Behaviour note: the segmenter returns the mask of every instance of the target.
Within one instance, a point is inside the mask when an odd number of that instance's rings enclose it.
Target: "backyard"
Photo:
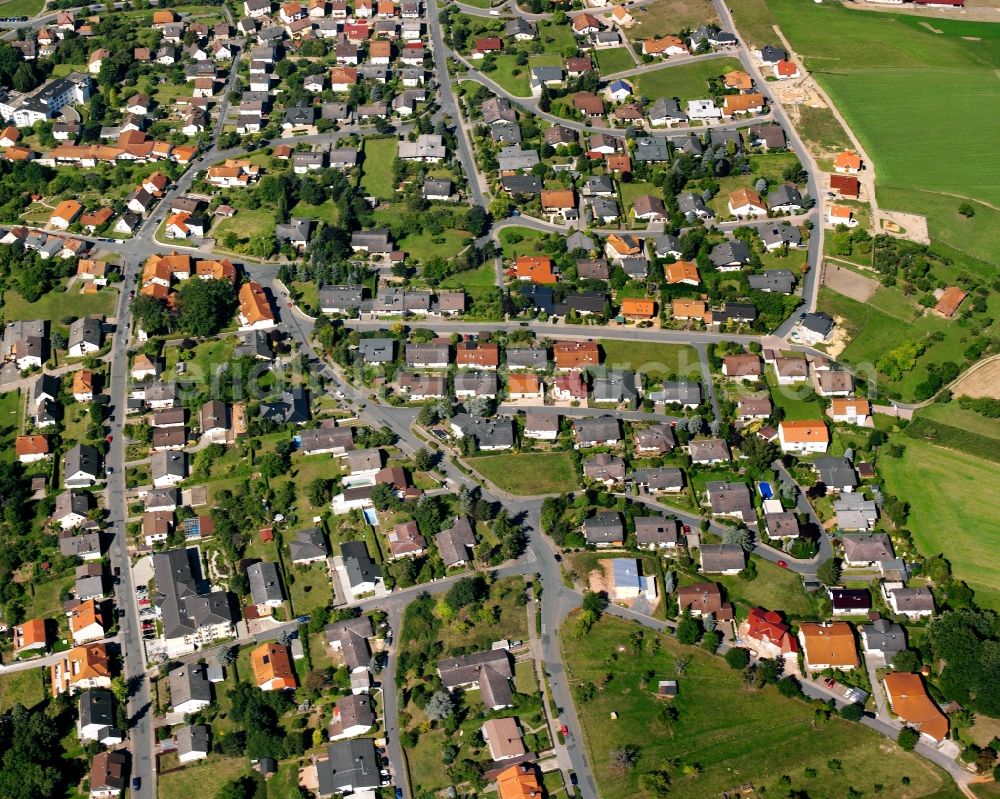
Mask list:
[[[770,609],[777,609],[794,618],[813,618],[815,613],[814,604],[804,590],[801,578],[795,573],[760,558],[752,556],[757,569],[756,579],[748,580],[739,575],[723,575],[712,577],[725,587],[730,599],[747,607],[761,606]]]
[[[29,304],[15,289],[4,292],[0,304],[4,321],[43,319],[55,323],[67,316],[78,317],[93,315],[110,316],[114,314],[118,294],[114,288],[105,288],[96,294],[84,295],[79,292],[79,286],[74,286],[67,290],[57,289],[45,294],[35,302]]]
[[[567,452],[549,452],[545,453],[517,453],[477,457],[469,460],[469,464],[484,477],[506,492],[518,495],[531,495],[557,493],[571,490],[577,486],[578,480],[572,459]]]
[[[905,456],[899,459],[881,457],[878,462],[879,473],[885,479],[887,491],[910,502],[910,513],[906,524],[919,551],[927,557],[942,552],[951,563],[955,575],[975,590],[977,605],[1000,611],[1000,560],[995,556],[1000,547],[1000,530],[994,503],[982,502],[984,486],[997,484],[1000,479],[1000,464],[953,449],[948,449],[908,437],[895,439],[905,446]],[[993,447],[1000,447],[1000,442],[994,440]]]
[[[671,794],[687,797],[718,797],[725,791],[750,783],[759,788],[789,779],[781,794],[793,787],[813,797],[847,797],[850,788],[899,799],[932,796],[943,799],[961,796],[944,773],[914,754],[904,752],[879,735],[836,717],[818,724],[810,704],[781,696],[775,688],[747,689],[740,673],[729,668],[722,659],[646,630],[641,649],[620,653],[640,628],[634,623],[605,616],[585,636],[577,637],[574,623],[565,624],[562,631],[562,654],[572,685],[587,681],[599,686],[592,701],[575,703],[601,795],[606,799],[647,799],[656,795],[640,786],[640,775],[677,764]],[[672,702],[679,716],[668,728],[659,719],[661,703],[650,694],[658,679],[678,679],[680,693]],[[622,772],[612,766],[612,752],[626,744],[638,750],[637,765]],[[688,662],[680,675],[677,660],[682,657]],[[683,767],[694,764],[699,768],[686,776]],[[654,635],[660,646],[651,646]],[[910,785],[900,784],[905,775]]]
[[[30,709],[43,701],[45,697],[45,687],[43,683],[43,669],[36,668],[0,675],[0,713],[7,713],[16,703]]]
[[[633,69],[636,65],[627,48],[623,47],[617,47],[604,50],[595,51],[596,60],[600,74],[604,77],[622,71]]]
[[[646,72],[636,79],[636,94],[645,97],[651,101],[661,97],[676,98],[681,101],[705,98],[708,94],[708,79],[717,77],[735,69],[741,69],[740,63],[734,58],[720,58],[667,67]]]
[[[382,199],[393,199],[395,195],[395,187],[393,181],[393,164],[398,152],[398,145],[395,138],[366,138],[364,141],[361,186],[367,194]]]
[[[700,379],[701,373],[698,353],[693,347],[681,344],[666,344],[618,339],[601,339],[598,343],[603,354],[602,362],[606,365],[622,368],[628,368],[640,373],[647,374],[654,378],[664,378],[668,376],[685,377]]]

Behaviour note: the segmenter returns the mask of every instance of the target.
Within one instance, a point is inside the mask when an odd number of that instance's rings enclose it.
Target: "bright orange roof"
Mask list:
[[[41,455],[48,454],[49,450],[47,437],[43,435],[20,435],[16,437],[15,444],[16,455],[19,457],[26,455]]]
[[[352,67],[336,67],[331,70],[331,84],[355,84],[357,81],[357,69]]]
[[[831,622],[827,624],[809,623],[800,623],[800,633],[804,643],[806,664],[826,665],[844,667],[857,667],[859,664],[855,642],[851,626],[845,622]]]
[[[219,260],[205,260],[199,261],[196,265],[196,272],[197,276],[205,278],[224,279],[235,283],[236,275],[236,267],[227,259],[221,259]]]
[[[110,207],[104,206],[92,212],[83,214],[80,219],[81,224],[85,226],[92,225],[96,227],[101,225],[108,221],[114,213]]]
[[[251,653],[251,662],[256,685],[260,687],[268,683],[272,690],[293,689],[297,687],[296,676],[292,666],[288,648],[282,645],[274,643],[265,643],[255,649]]]
[[[553,284],[557,282],[557,278],[552,269],[551,259],[546,256],[522,256],[517,258],[515,265],[516,276],[520,279],[528,279],[537,284]]]
[[[15,126],[8,126],[0,132],[0,139],[6,139],[12,142],[17,142],[20,138],[20,132]]]
[[[850,410],[856,415],[870,415],[871,411],[871,407],[868,400],[859,398],[833,398],[831,404],[831,413],[836,416],[846,415]]]
[[[97,622],[103,629],[104,624],[103,619],[99,611],[99,607],[95,601],[91,599],[81,603],[68,614],[71,633],[77,633]]]
[[[543,209],[552,208],[558,209],[575,208],[575,198],[572,190],[565,189],[563,190],[543,190],[541,193],[541,204]]]
[[[841,205],[831,205],[829,211],[831,218],[842,219],[849,220],[852,216],[852,209],[849,207]]]
[[[790,443],[825,443],[829,441],[829,435],[825,423],[821,420],[783,420],[779,425],[783,440]]]
[[[377,40],[372,42],[369,48],[369,55],[372,57],[390,57],[392,47],[390,41],[381,40]]]
[[[50,219],[62,219],[68,222],[72,222],[82,211],[83,207],[81,203],[75,200],[63,200],[56,208],[51,215]]]
[[[496,778],[500,799],[539,799],[542,795],[542,789],[537,777],[533,768],[524,764],[519,764],[510,767],[499,773]]]
[[[781,60],[775,64],[775,70],[778,75],[789,77],[795,76],[798,72],[798,67],[793,62],[786,60]]]
[[[508,393],[538,393],[540,386],[538,375],[528,373],[511,373],[508,378]]]
[[[753,86],[753,79],[746,73],[739,70],[734,70],[724,75],[724,83],[727,88],[743,90],[750,90]]]
[[[631,172],[631,162],[629,156],[625,154],[609,154],[604,158],[608,171]]]
[[[668,284],[674,284],[682,282],[689,282],[700,283],[700,275],[697,266],[694,262],[681,260],[667,265],[666,275]]]
[[[744,112],[764,105],[764,97],[760,94],[755,92],[746,94],[728,95],[724,96],[724,114],[730,114],[736,112]]]
[[[706,314],[706,306],[705,301],[688,299],[674,299],[672,302],[672,312],[674,316],[704,319]]]
[[[150,283],[142,288],[140,292],[143,295],[152,297],[161,300],[167,300],[170,294],[170,290],[161,284],[157,283]]]
[[[169,24],[175,22],[175,15],[173,11],[169,10],[163,10],[159,11],[154,11],[153,18],[153,25],[162,24]]]
[[[45,621],[42,619],[31,619],[24,622],[16,628],[18,635],[18,648],[22,649],[40,644],[45,645],[47,642],[45,627]]]
[[[191,217],[191,213],[184,211],[176,213],[167,219],[167,228],[174,226],[186,233],[188,230],[186,223]]]
[[[29,148],[17,146],[13,146],[7,148],[4,152],[4,156],[7,160],[14,161],[19,161],[30,160],[34,152]]]
[[[835,168],[839,169],[860,170],[862,163],[861,157],[856,153],[852,151],[843,151],[836,156],[834,163]]]
[[[941,741],[947,736],[949,725],[947,718],[928,695],[922,680],[918,674],[901,672],[890,672],[884,676],[884,685],[894,713],[905,721],[915,724],[921,733],[925,734],[936,740]]]
[[[621,310],[623,315],[650,318],[654,316],[655,310],[655,303],[652,299],[630,298],[625,298],[622,302]]]
[[[262,286],[254,281],[251,281],[242,285],[239,292],[240,312],[249,324],[266,320],[274,321],[274,315]]]
[[[89,393],[93,392],[94,374],[91,370],[82,369],[73,373],[72,393],[76,394],[81,393]]]

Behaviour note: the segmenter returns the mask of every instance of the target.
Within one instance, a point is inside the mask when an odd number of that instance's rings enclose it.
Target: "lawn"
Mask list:
[[[687,345],[669,344],[621,339],[602,339],[597,342],[603,353],[603,363],[618,368],[627,368],[642,373],[661,376],[673,375],[700,378],[701,374],[698,354],[694,347]]]
[[[510,260],[525,255],[532,255],[539,251],[535,246],[545,237],[544,233],[533,229],[520,227],[508,227],[501,230],[499,236],[504,258]]]
[[[531,495],[563,492],[574,489],[579,483],[571,457],[565,452],[545,453],[514,453],[478,457],[470,460],[470,465],[484,477],[505,491],[518,495]]]
[[[741,69],[740,63],[732,58],[712,59],[674,66],[668,66],[647,72],[636,78],[635,92],[651,101],[661,97],[676,98],[682,101],[707,97],[708,90],[707,80],[724,74],[734,69]]]
[[[725,586],[730,599],[744,604],[748,607],[761,606],[770,609],[777,609],[794,618],[814,618],[815,610],[813,603],[804,590],[800,576],[761,558],[754,557],[758,575],[755,580],[749,581],[738,575],[712,577]]]
[[[626,214],[630,216],[636,198],[645,195],[651,195],[656,197],[662,199],[663,195],[662,190],[651,183],[643,181],[626,182],[619,183],[619,188],[623,209]]]
[[[773,367],[767,366],[766,371],[766,379],[771,395],[772,400],[775,405],[784,409],[785,417],[790,420],[819,419],[824,418],[823,408],[818,401],[814,399],[810,400],[805,397],[816,395],[811,383],[807,381],[801,384],[785,385],[778,385],[774,373]]]
[[[17,389],[0,395],[0,460],[7,461],[13,460],[15,455],[13,443],[14,439],[21,429],[21,413],[23,408],[22,395]]]
[[[336,225],[339,220],[339,213],[331,198],[320,205],[313,205],[301,201],[291,208],[289,212],[290,217],[299,218],[308,218],[323,221],[329,224]]]
[[[395,188],[393,184],[393,164],[398,152],[398,144],[395,138],[368,138],[364,140],[361,186],[367,194],[382,199],[393,199],[395,195]]]
[[[40,13],[44,5],[44,0],[7,0],[7,2],[0,3],[0,16],[25,16],[32,17]]]
[[[711,0],[655,0],[640,9],[638,13],[633,10],[634,23],[626,30],[626,34],[631,41],[638,42],[648,38],[677,34],[683,29],[694,29],[708,23],[718,23],[719,19]]]
[[[217,242],[222,243],[228,233],[232,232],[241,240],[248,240],[259,234],[267,232],[273,233],[275,225],[275,215],[273,211],[263,208],[255,209],[239,209],[234,216],[219,220],[213,229],[211,235]]]
[[[63,618],[63,601],[60,596],[63,590],[72,588],[75,581],[73,570],[57,575],[50,575],[45,581],[31,581],[30,586],[30,597],[26,611],[26,618],[54,617]]]
[[[603,686],[592,701],[576,705],[600,795],[607,799],[648,799],[654,795],[640,787],[640,774],[663,768],[673,759],[681,766],[697,763],[702,773],[683,777],[677,768],[671,794],[691,799],[718,797],[725,791],[750,782],[759,790],[787,775],[797,796],[844,797],[851,786],[871,796],[876,781],[882,784],[881,795],[898,799],[934,795],[940,798],[959,796],[945,773],[913,753],[905,753],[880,735],[837,717],[817,725],[810,704],[781,696],[774,687],[748,691],[739,672],[729,669],[721,659],[696,648],[682,646],[672,637],[658,636],[661,645],[653,653],[648,642],[655,634],[645,630],[647,642],[641,655],[618,651],[639,628],[636,624],[605,615],[584,638],[575,637],[573,623],[564,625],[562,637],[563,659],[572,683],[587,681]],[[680,691],[672,703],[679,717],[668,731],[659,720],[659,702],[648,693],[647,673],[655,679],[678,679]],[[610,753],[624,744],[638,748],[637,766],[623,773],[613,770]],[[679,656],[689,659],[681,677],[677,675],[676,665]],[[827,765],[834,758],[840,763],[835,770]],[[902,776],[909,776],[909,787],[901,786]]]
[[[792,0],[771,0],[769,6],[795,50],[804,56],[805,65],[827,91],[874,160],[877,170],[879,195],[897,209],[935,214],[941,202],[956,208],[963,196],[1000,204],[1000,161],[988,156],[995,144],[994,132],[1000,122],[1000,86],[995,73],[1000,64],[1000,30],[995,25],[935,18],[932,25],[917,17],[899,14],[875,14],[852,10],[840,4],[805,4]],[[951,146],[951,133],[946,126],[920,124],[944,106],[953,118],[961,119],[968,133],[961,148]],[[971,242],[962,248],[996,263],[995,251]],[[907,190],[904,207],[897,203],[896,189]],[[740,7],[748,0],[737,0],[737,23],[741,22]]]
[[[498,84],[515,97],[527,97],[531,95],[529,79],[529,67],[517,65],[517,56],[504,54],[495,58],[496,69],[483,74]]]
[[[438,288],[445,289],[464,289],[467,295],[474,300],[496,285],[496,270],[493,262],[488,262],[475,269],[453,274],[440,283]]]
[[[835,153],[851,146],[850,139],[837,119],[829,108],[820,108],[803,105],[798,107],[798,119],[796,127],[801,136],[813,145],[815,150]],[[821,168],[832,169],[832,157],[826,163],[821,163]]]
[[[79,288],[72,288],[68,290],[54,290],[44,295],[34,303],[27,302],[17,291],[12,289],[4,292],[1,302],[3,319],[6,321],[40,319],[56,322],[67,316],[79,317],[91,315],[113,316],[118,295],[116,289],[106,288],[93,295],[86,295],[79,293]]]
[[[30,709],[43,701],[45,697],[45,689],[43,683],[43,669],[31,669],[0,675],[0,713],[6,713],[16,704],[20,704]]]
[[[1000,531],[994,503],[982,502],[984,486],[995,485],[1000,478],[1000,464],[910,438],[900,439],[906,449],[902,459],[879,458],[879,474],[884,478],[888,492],[906,499],[912,505],[906,527],[911,530],[916,547],[926,556],[941,553],[950,561],[957,577],[967,582],[976,592],[976,601],[980,606],[1000,610],[1000,560],[995,556],[1000,549]]]
[[[216,796],[224,784],[251,773],[249,762],[245,757],[226,757],[212,754],[204,760],[191,764],[180,770],[160,775],[158,779],[158,799],[189,799],[196,796]]]
[[[210,340],[197,344],[193,351],[193,357],[183,362],[185,365],[182,377],[187,381],[204,382],[211,380],[221,366],[230,362],[232,353],[236,343],[236,337],[228,336],[223,338]],[[169,347],[165,349],[166,359],[164,379],[176,379],[179,357],[182,352],[181,347]]]
[[[560,55],[569,48],[578,46],[578,42],[571,29],[569,24],[558,25],[548,20],[542,20],[537,26],[539,37],[547,53],[552,53]]]
[[[598,68],[601,75],[605,76],[626,70],[633,69],[636,65],[631,55],[626,47],[619,47],[608,49],[595,51],[596,59]]]
[[[397,241],[397,247],[410,257],[422,261],[429,260],[433,255],[449,260],[454,257],[465,248],[472,238],[468,232],[454,229],[450,229],[437,236],[429,231],[424,231],[417,235],[412,235]]]
[[[295,616],[308,615],[330,604],[333,598],[332,586],[325,562],[316,563],[305,566],[292,566],[289,561],[290,572],[289,587],[289,594]]]

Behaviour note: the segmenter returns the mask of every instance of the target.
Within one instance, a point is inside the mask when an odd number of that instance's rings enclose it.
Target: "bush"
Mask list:
[[[841,717],[847,720],[857,722],[864,716],[864,709],[862,704],[856,702],[844,706],[840,712]]]
[[[749,663],[749,651],[741,647],[731,647],[726,653],[724,657],[728,665],[735,670],[743,670]]]
[[[901,748],[907,751],[912,751],[916,746],[919,741],[919,733],[914,729],[910,727],[905,727],[899,731],[897,738],[897,742]]]

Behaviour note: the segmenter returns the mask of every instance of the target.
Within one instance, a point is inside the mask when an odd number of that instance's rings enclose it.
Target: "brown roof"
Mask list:
[[[249,324],[265,320],[274,320],[274,315],[262,286],[253,280],[240,287],[239,295],[240,311]]]
[[[915,724],[920,732],[938,741],[942,740],[947,736],[949,724],[947,718],[928,695],[920,675],[912,673],[890,672],[884,676],[884,685],[894,713],[905,721]]]
[[[541,204],[543,209],[562,209],[575,208],[575,200],[574,191],[567,189],[562,190],[543,190],[541,193]]]
[[[805,622],[800,624],[800,635],[804,645],[806,664],[810,664],[857,668],[859,664],[853,632],[851,626],[845,622],[832,622],[824,624]]]
[[[860,182],[856,176],[834,174],[830,176],[830,186],[832,190],[837,191],[840,195],[850,197],[858,197],[860,194]]]
[[[17,436],[15,443],[16,454],[19,458],[26,455],[41,455],[48,454],[49,450],[47,437],[43,435],[23,435]]]
[[[966,292],[955,286],[950,286],[944,290],[933,310],[937,313],[947,318],[953,316],[967,296]]]
[[[589,365],[598,365],[600,357],[597,344],[590,342],[557,342],[553,347],[553,354],[556,365],[561,368],[568,368]]]

